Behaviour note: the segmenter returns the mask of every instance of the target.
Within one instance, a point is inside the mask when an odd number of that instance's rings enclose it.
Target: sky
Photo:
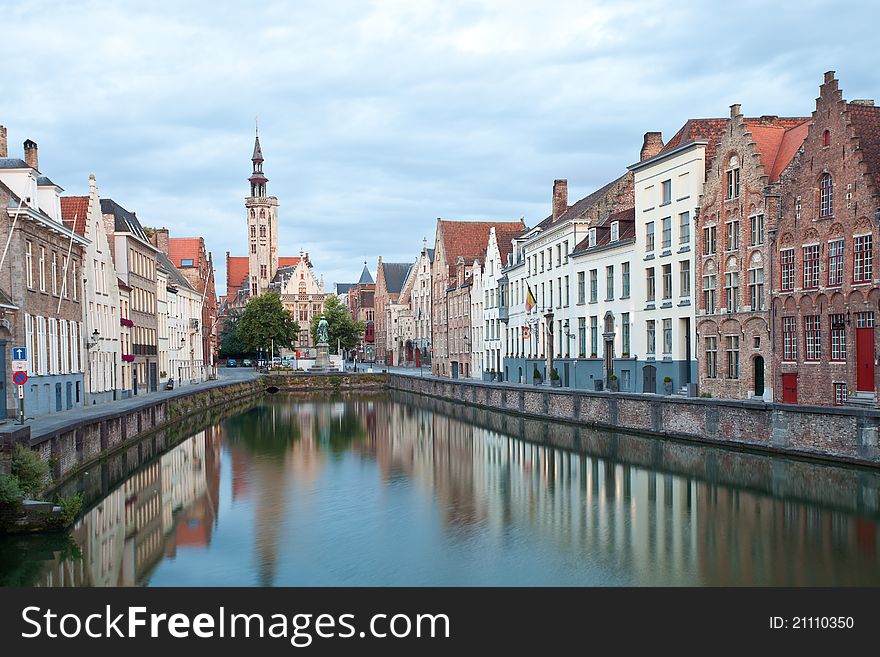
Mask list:
[[[810,116],[825,70],[836,70],[845,99],[880,97],[880,56],[875,46],[880,2],[622,1],[547,2],[426,0],[257,2],[89,2],[0,0],[3,93],[0,97],[0,123],[9,129],[10,157],[21,157],[22,142],[29,137],[40,145],[40,170],[71,194],[86,194],[89,174],[95,174],[100,194],[136,212],[144,225],[169,227],[172,236],[204,236],[215,261],[218,294],[225,291],[225,253],[247,255],[244,197],[248,195],[255,122],[258,118],[269,193],[279,198],[279,255],[307,252],[330,292],[333,283],[357,281],[365,260],[375,275],[376,260],[413,262],[426,238],[433,244],[437,219],[539,221],[549,214],[553,179],[567,178],[570,204],[620,175],[638,158],[644,132],[660,130],[666,140],[689,118],[729,116],[729,105],[740,102],[744,115]]]

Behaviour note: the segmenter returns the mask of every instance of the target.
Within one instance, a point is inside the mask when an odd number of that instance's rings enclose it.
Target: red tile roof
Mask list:
[[[851,123],[859,140],[859,144],[863,160],[868,168],[868,173],[874,181],[875,187],[880,192],[880,107],[848,103],[847,112]]]
[[[727,125],[728,119],[724,118],[711,118],[707,119],[689,119],[675,135],[661,148],[660,155],[693,141],[707,141],[705,161],[707,168],[714,157],[717,146]]]
[[[201,238],[195,237],[189,237],[185,238],[169,238],[169,252],[168,257],[176,267],[183,267],[182,260],[187,259],[191,260],[192,264],[187,266],[197,267],[199,262],[199,258]]]
[[[249,256],[227,256],[227,286],[226,299],[232,299],[235,295],[245,284],[249,269]],[[301,259],[300,257],[279,257],[278,267],[294,266],[299,263]]]
[[[73,229],[76,233],[84,236],[88,211],[89,196],[69,196],[67,197],[61,197],[61,209],[63,222]]]
[[[438,229],[442,236],[447,265],[453,267],[458,257],[463,257],[467,265],[471,265],[473,261],[478,259],[482,262],[485,257],[491,227],[495,227],[500,249],[505,260],[511,248],[509,236],[524,232],[526,227],[522,220],[514,222],[486,222],[438,220]]]
[[[809,129],[810,119],[806,118],[794,118],[763,117],[744,119],[746,126],[751,134],[765,171],[769,177],[770,182],[778,182],[779,176],[797,152],[803,143]]]

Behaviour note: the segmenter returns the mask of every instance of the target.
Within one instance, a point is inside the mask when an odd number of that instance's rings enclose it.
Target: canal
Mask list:
[[[266,396],[240,412],[185,438],[115,483],[103,497],[93,502],[68,535],[7,538],[0,542],[0,585],[50,586],[551,585],[688,585],[880,585],[880,472],[538,421],[395,392],[334,397],[285,395]]]

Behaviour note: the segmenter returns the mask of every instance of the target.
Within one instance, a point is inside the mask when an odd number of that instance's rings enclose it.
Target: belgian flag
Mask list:
[[[537,302],[535,297],[531,290],[530,286],[527,282],[527,293],[525,301],[526,307],[527,312],[531,312],[536,306]]]

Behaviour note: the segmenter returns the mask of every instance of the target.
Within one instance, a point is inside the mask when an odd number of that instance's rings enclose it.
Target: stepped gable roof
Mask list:
[[[491,227],[495,228],[500,250],[504,259],[511,250],[510,240],[525,231],[526,227],[523,220],[512,222],[456,221],[438,219],[438,229],[442,234],[447,265],[451,267],[455,265],[456,260],[460,257],[464,258],[465,263],[469,264],[478,259],[482,261],[485,257]]]
[[[744,123],[751,134],[765,171],[769,178],[770,182],[777,182],[781,173],[801,147],[809,129],[810,119],[806,118],[771,117],[745,118]]]
[[[86,221],[88,212],[89,200],[89,196],[64,196],[60,198],[62,218],[65,224],[81,236],[85,236]]]
[[[383,272],[386,290],[390,293],[395,294],[400,293],[408,275],[412,267],[412,263],[390,263],[382,262],[381,265]]]
[[[232,298],[237,291],[245,285],[249,270],[249,256],[227,256],[227,297]],[[281,267],[294,266],[300,262],[301,257],[279,257],[278,266]]]
[[[147,244],[152,245],[143,228],[135,214],[127,210],[111,199],[101,199],[101,210],[103,214],[109,214],[115,217],[114,232],[127,233],[131,233]]]
[[[863,161],[867,167],[868,172],[874,183],[876,190],[880,193],[880,107],[851,102],[847,106],[848,117],[858,139]]]

